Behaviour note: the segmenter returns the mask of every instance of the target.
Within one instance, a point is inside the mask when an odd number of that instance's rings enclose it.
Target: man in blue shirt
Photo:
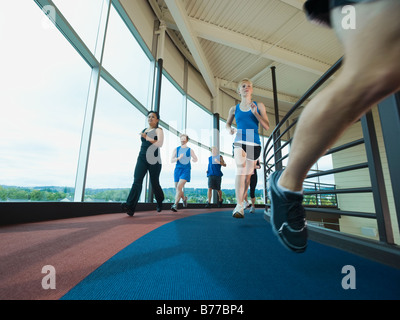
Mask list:
[[[211,149],[212,156],[209,157],[208,167],[207,171],[208,183],[208,194],[207,192],[208,199],[207,203],[205,207],[210,209],[212,190],[216,190],[218,194],[218,207],[220,208],[222,206],[223,198],[222,200],[221,182],[223,174],[221,170],[221,166],[226,167],[226,164],[222,156],[223,155],[219,155],[217,147],[213,146]]]

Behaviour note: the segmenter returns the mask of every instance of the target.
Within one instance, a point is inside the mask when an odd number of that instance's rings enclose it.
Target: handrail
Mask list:
[[[379,151],[371,113],[366,115],[361,118],[361,122],[363,137],[358,139],[330,149],[323,155],[331,155],[364,144],[368,161],[344,166],[328,170],[323,170],[316,172],[309,172],[306,179],[318,178],[322,176],[364,169],[368,169],[371,180],[371,186],[355,187],[343,186],[339,188],[335,186],[331,189],[321,189],[321,187],[309,188],[304,188],[305,202],[306,211],[307,210],[324,214],[334,214],[340,216],[348,216],[372,219],[377,221],[379,240],[385,243],[392,244],[394,243],[390,220],[390,215],[388,211],[387,196],[383,179],[382,167],[378,155]],[[289,156],[289,153],[281,156],[281,151],[292,142],[292,137],[281,144],[281,140],[287,132],[297,124],[298,118],[293,120],[281,133],[280,130],[298,108],[338,70],[342,66],[343,56],[308,89],[304,95],[297,101],[276,126],[270,135],[264,147],[263,156],[265,187],[267,187],[266,178],[276,167],[280,170],[282,166],[281,162]],[[337,200],[337,194],[356,194],[359,193],[372,193],[375,207],[375,213],[359,212],[340,210]],[[268,204],[268,193],[265,189],[266,215]],[[324,198],[320,195],[334,195],[335,198]],[[304,181],[305,184],[319,182]],[[310,198],[309,195],[315,195],[315,197]]]

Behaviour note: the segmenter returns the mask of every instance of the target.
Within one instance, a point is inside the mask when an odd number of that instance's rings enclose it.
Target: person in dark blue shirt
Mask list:
[[[219,209],[222,205],[223,199],[222,197],[221,184],[223,174],[221,170],[221,166],[227,167],[222,155],[219,154],[217,147],[213,146],[211,150],[212,155],[208,159],[208,167],[207,171],[208,183],[208,190],[207,195],[208,199],[207,203],[205,207],[210,209],[212,190],[216,190],[218,194],[218,205]]]

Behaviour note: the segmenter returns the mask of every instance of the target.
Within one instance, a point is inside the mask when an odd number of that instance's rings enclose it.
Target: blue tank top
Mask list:
[[[182,153],[183,155],[182,159],[178,160],[176,164],[176,168],[186,168],[190,169],[191,167],[191,163],[190,161],[191,157],[191,153],[190,148],[181,148],[181,146],[177,147],[177,157],[179,157]]]
[[[223,176],[223,174],[221,170],[221,164],[219,164],[215,162],[215,158],[219,159],[219,156],[213,157],[215,156],[210,156],[209,159],[208,167],[207,172],[207,177],[210,176]]]
[[[251,111],[251,110],[244,112],[240,109],[240,104],[237,104],[235,111],[235,118],[237,126],[237,133],[234,142],[244,141],[244,143],[248,142],[257,144],[261,146],[261,143],[258,131],[259,125],[259,121]],[[259,113],[258,105],[257,107],[257,112]],[[253,102],[257,105],[255,101]]]

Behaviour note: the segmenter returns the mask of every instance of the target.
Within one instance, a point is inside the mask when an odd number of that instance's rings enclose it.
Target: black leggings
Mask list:
[[[250,180],[250,196],[251,198],[255,198],[255,192],[258,179],[258,178],[257,174],[256,169],[254,173],[251,177]]]
[[[126,202],[129,207],[134,210],[138,202],[142,189],[143,180],[148,170],[151,184],[157,203],[157,204],[161,204],[164,199],[164,194],[159,182],[159,178],[162,166],[161,163],[157,162],[154,164],[150,165],[147,161],[145,156],[143,157],[139,155],[136,165],[134,173],[134,181],[129,194]]]

